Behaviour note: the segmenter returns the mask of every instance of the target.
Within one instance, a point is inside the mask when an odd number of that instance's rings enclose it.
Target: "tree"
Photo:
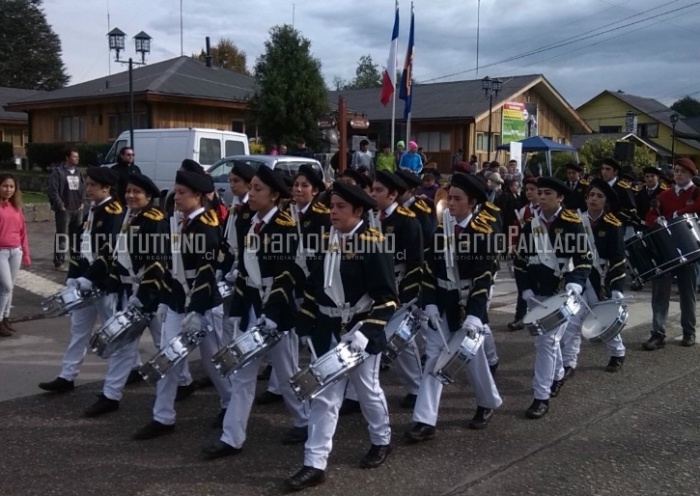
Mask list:
[[[53,90],[64,86],[70,81],[61,58],[61,45],[60,40],[50,27],[41,8],[42,0],[0,0],[0,72],[0,86],[25,89],[44,90]]]
[[[333,77],[333,82],[332,82],[334,90],[336,91],[340,91],[348,88],[349,85],[348,82],[339,76],[338,77],[337,75]]]
[[[321,62],[310,55],[310,40],[303,37],[290,24],[270,28],[270,39],[265,42],[265,50],[258,59],[255,66],[256,92],[253,98],[251,107],[257,119],[258,129],[267,143],[293,143],[303,137],[312,147],[318,140],[317,118],[327,112],[328,106],[325,84],[321,74]]]
[[[589,171],[598,168],[602,159],[608,157],[613,157],[616,140],[612,138],[596,137],[590,137],[578,150],[580,159],[587,164]],[[647,166],[655,166],[657,161],[655,156],[646,146],[635,146],[634,151],[634,167],[637,174],[641,173],[642,169]]]
[[[216,66],[235,71],[248,75],[247,66],[247,57],[246,53],[238,49],[233,42],[233,41],[227,38],[223,38],[218,41],[217,46],[211,47],[210,52],[213,62]],[[193,57],[203,61],[206,61],[206,53],[203,48],[199,55],[193,55]]]
[[[356,71],[356,78],[348,85],[346,89],[357,89],[378,88],[382,86],[382,76],[376,64],[374,64],[370,55],[364,55],[359,59]]]
[[[700,101],[690,96],[686,96],[673,103],[673,104],[670,108],[679,114],[684,117],[695,117],[700,116]]]

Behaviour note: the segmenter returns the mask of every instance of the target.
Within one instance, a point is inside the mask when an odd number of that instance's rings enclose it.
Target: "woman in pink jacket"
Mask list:
[[[12,300],[14,282],[16,278],[21,264],[26,266],[30,265],[30,258],[26,233],[26,227],[21,205],[21,194],[15,177],[10,174],[0,174],[0,319],[0,336],[7,337],[17,330],[10,325],[9,317]]]

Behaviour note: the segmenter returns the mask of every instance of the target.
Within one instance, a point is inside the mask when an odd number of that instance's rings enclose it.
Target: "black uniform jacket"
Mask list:
[[[299,224],[297,231],[301,231],[301,241],[304,251],[306,267],[310,274],[316,263],[323,263],[323,255],[324,237],[329,234],[331,225],[330,220],[330,210],[324,203],[319,200],[313,200],[304,213],[299,212]],[[295,297],[302,298],[306,277],[300,265],[296,264],[294,277],[296,282],[295,293]]]
[[[515,251],[514,265],[516,280],[519,288],[523,291],[530,289],[538,296],[552,296],[562,291],[565,284],[577,282],[583,289],[591,269],[591,261],[592,255],[589,250],[585,230],[581,219],[575,212],[561,208],[547,229],[547,233],[556,258],[567,261],[567,263],[559,262],[559,268],[566,268],[569,258],[573,264],[573,269],[557,276],[554,270],[541,263],[537,257],[537,245],[534,241],[532,219],[526,223],[521,231]],[[543,220],[539,218],[540,228],[544,229],[545,225]]]
[[[565,207],[574,211],[580,210],[585,211],[587,207],[586,205],[585,196],[589,183],[584,179],[579,179],[574,187],[567,195],[563,203]],[[569,185],[568,180],[565,184]]]
[[[357,313],[344,328],[340,317],[329,317],[320,311],[319,306],[337,308],[336,304],[324,291],[324,262],[317,263],[306,281],[303,302],[297,316],[297,333],[301,336],[311,336],[318,354],[322,354],[329,350],[332,336],[339,340],[342,332],[351,330],[358,321],[364,321],[361,331],[368,339],[367,352],[373,354],[381,353],[386,345],[384,328],[396,310],[398,301],[394,271],[393,256],[385,247],[383,234],[363,223],[352,236],[345,240],[340,266],[341,281],[333,281],[333,284],[342,284],[346,302],[352,307],[366,294],[374,301],[368,312]]]
[[[225,274],[231,271],[236,261],[240,260],[243,252],[245,237],[249,229],[251,220],[254,214],[246,201],[238,205],[230,207],[226,219],[221,225],[221,244],[219,256],[220,262],[219,268]],[[232,247],[229,245],[226,234],[226,228],[229,222],[233,222],[235,226],[238,247],[237,254],[232,253]]]
[[[635,196],[636,207],[637,213],[641,219],[645,219],[650,207],[651,202],[656,198],[658,194],[667,189],[667,186],[660,183],[653,190],[649,191],[647,187],[645,186],[636,193]]]
[[[424,245],[431,240],[437,226],[437,218],[434,203],[429,198],[419,197],[412,197],[413,201],[406,205],[409,202],[404,202],[404,206],[410,209],[416,216],[421,226],[423,236],[424,248],[428,248]]]
[[[625,228],[620,220],[612,213],[606,213],[596,222],[591,222],[591,226],[595,245],[599,258],[607,260],[607,272],[603,281],[601,275],[593,264],[589,277],[593,287],[600,298],[609,298],[613,289],[624,293],[624,282],[626,275],[625,270],[626,258],[624,246],[624,240]]]
[[[401,206],[397,206],[391,214],[381,221],[382,228],[387,244],[393,248],[395,267],[401,264],[404,265],[404,274],[398,283],[398,292],[400,303],[405,304],[419,297],[421,288],[423,271],[423,251],[419,248],[424,246],[421,226],[416,216],[412,211]]]

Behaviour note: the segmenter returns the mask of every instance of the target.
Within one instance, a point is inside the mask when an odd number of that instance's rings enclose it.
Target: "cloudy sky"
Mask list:
[[[606,88],[654,98],[668,104],[687,94],[700,98],[700,64],[697,59],[700,42],[700,0],[415,0],[416,40],[414,63],[415,80],[422,82],[542,73],[576,107]],[[249,70],[262,51],[272,25],[293,24],[310,41],[313,55],[321,61],[323,74],[329,86],[335,76],[352,80],[359,57],[368,53],[381,67],[386,64],[393,20],[394,0],[183,0],[184,54],[189,55],[203,49],[205,36],[230,39],[247,54]],[[180,55],[180,0],[43,0],[48,21],[62,41],[63,57],[73,84],[108,74],[107,14],[109,10],[111,28],[118,27],[129,35],[128,49],[133,56],[133,35],[144,29],[153,39],[149,62],[156,62]],[[410,2],[400,0],[399,66],[403,63],[409,28]],[[479,68],[477,75],[477,14],[480,9]],[[117,64],[111,63],[112,73],[124,69]]]

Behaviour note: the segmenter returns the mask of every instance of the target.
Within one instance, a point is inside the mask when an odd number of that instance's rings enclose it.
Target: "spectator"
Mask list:
[[[31,264],[26,232],[26,227],[21,205],[21,195],[18,184],[14,176],[10,174],[0,174],[0,318],[0,336],[7,337],[17,330],[9,323],[9,317],[12,300],[14,283],[21,265],[27,266]]]
[[[70,249],[66,239],[73,239],[81,228],[83,213],[83,205],[85,190],[83,177],[78,169],[79,155],[75,149],[70,148],[65,151],[65,163],[55,166],[49,177],[48,190],[49,201],[52,209],[55,213],[56,234],[54,246],[54,267],[60,271],[67,271],[65,264],[65,254]]]
[[[287,155],[288,151],[287,147],[285,144],[281,144],[279,145],[278,154],[281,155]]]
[[[297,146],[290,155],[294,156],[310,158],[313,158],[313,152],[311,149],[307,148],[305,140],[302,138],[297,141]]]
[[[395,164],[398,169],[398,165],[399,166],[401,158],[405,152],[405,143],[403,140],[399,140],[396,145],[395,156]]]
[[[460,148],[453,154],[451,162],[453,172],[455,169],[457,164],[463,161],[463,150],[464,149]]]
[[[420,173],[423,167],[423,163],[421,158],[418,152],[418,144],[414,141],[410,141],[409,144],[408,152],[403,154],[400,161],[399,165],[399,169],[403,169],[407,170],[416,174]]]
[[[476,174],[478,171],[478,160],[476,155],[472,154],[469,159],[470,171],[472,174]]]
[[[117,185],[117,195],[120,201],[124,206],[125,202],[125,195],[129,174],[136,173],[142,174],[140,168],[134,164],[134,149],[128,146],[125,146],[120,149],[116,164],[111,168],[119,174],[119,179]]]
[[[375,165],[376,171],[385,170],[389,172],[394,172],[396,169],[395,159],[391,151],[391,148],[389,144],[385,144],[382,148],[382,150],[377,156]]]
[[[416,191],[416,196],[423,196],[429,198],[434,201],[436,191],[440,188],[439,182],[440,178],[440,174],[438,170],[433,168],[423,168],[422,182],[421,186]]]
[[[273,156],[277,156],[279,154],[277,146],[278,145],[272,144],[269,148],[268,154]]]
[[[488,201],[492,203],[497,203],[499,199],[503,192],[501,189],[504,182],[500,175],[496,171],[487,176]]]
[[[362,166],[367,167],[370,171],[373,166],[373,156],[371,151],[369,151],[369,141],[365,139],[360,141],[360,149],[355,151],[352,156],[351,166],[357,169]]]
[[[417,152],[420,155],[422,163],[424,165],[428,163],[428,161],[427,157],[424,152],[422,147],[418,147]]]
[[[514,159],[509,161],[507,169],[507,173],[505,177],[506,180],[512,180],[517,181],[520,185],[523,179],[523,175],[518,169],[518,162]]]

